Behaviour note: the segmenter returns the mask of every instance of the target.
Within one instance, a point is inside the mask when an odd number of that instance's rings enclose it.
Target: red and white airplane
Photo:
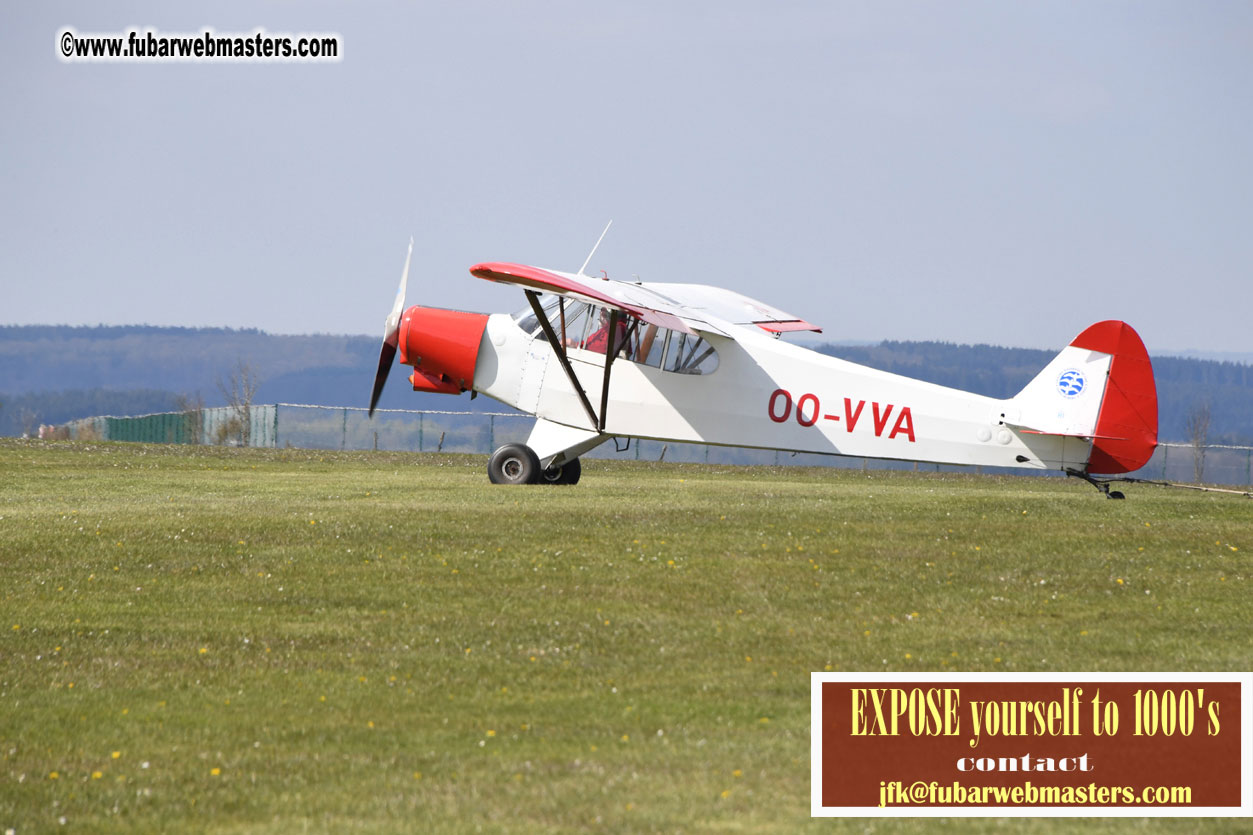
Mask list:
[[[580,476],[579,456],[615,436],[946,464],[1060,470],[1091,482],[1111,498],[1123,497],[1095,474],[1125,474],[1146,465],[1157,444],[1157,397],[1150,359],[1138,334],[1122,321],[1102,321],[1084,330],[1018,394],[1006,400],[987,397],[876,370],[781,341],[782,332],[821,330],[794,315],[728,290],[704,285],[623,281],[509,263],[479,263],[469,269],[473,276],[523,288],[528,304],[519,313],[486,315],[404,304],[412,241],[395,302],[387,321],[369,409],[372,416],[395,356],[415,369],[410,379],[415,390],[453,394],[479,392],[538,418],[525,444],[507,444],[494,451],[487,466],[491,482],[505,484],[575,484]]]

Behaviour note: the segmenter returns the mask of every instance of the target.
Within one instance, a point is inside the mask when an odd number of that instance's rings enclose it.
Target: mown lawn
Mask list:
[[[1132,820],[809,820],[809,673],[816,670],[1174,671],[1250,669],[1253,653],[1248,559],[1253,550],[1253,501],[1133,485],[1125,502],[1107,501],[1083,483],[1059,479],[587,461],[578,487],[507,488],[488,485],[482,457],[24,442],[0,439],[0,830],[137,831],[661,831],[667,832],[918,831],[1238,831],[1248,821]]]

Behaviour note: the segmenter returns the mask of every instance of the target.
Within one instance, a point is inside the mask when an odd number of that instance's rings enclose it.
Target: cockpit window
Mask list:
[[[718,362],[717,354],[712,345],[697,335],[671,331],[663,364],[663,370],[686,374],[710,374],[717,368]]]
[[[614,341],[619,347],[618,357],[637,363],[675,373],[694,375],[710,374],[718,368],[718,356],[713,346],[699,335],[674,331],[622,315]],[[608,349],[608,309],[546,294],[540,297],[541,306],[558,337],[567,348],[577,348],[602,354]],[[534,337],[545,338],[542,327],[533,310],[529,306],[513,315],[514,320],[522,330]]]
[[[523,331],[533,336],[542,333],[542,328],[530,304],[513,315],[513,319]],[[550,321],[554,321],[554,314],[562,300],[559,296],[545,294],[540,296],[541,307]]]

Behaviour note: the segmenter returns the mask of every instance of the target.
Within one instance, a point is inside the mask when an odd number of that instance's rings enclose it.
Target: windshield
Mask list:
[[[541,332],[542,328],[530,304],[512,315],[513,319],[523,331],[533,336]],[[543,293],[540,297],[541,307],[551,322],[554,318],[554,314],[561,300],[558,296]]]
[[[618,355],[627,360],[670,372],[693,375],[711,374],[718,366],[718,356],[712,345],[698,335],[678,332],[623,316],[619,321],[614,340]],[[603,354],[608,348],[608,309],[544,293],[540,298],[541,307],[562,344],[568,348],[578,348]],[[522,330],[533,337],[546,339],[541,324],[529,305],[512,316]]]

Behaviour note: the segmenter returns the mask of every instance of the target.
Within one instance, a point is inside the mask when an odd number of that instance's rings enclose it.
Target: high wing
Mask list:
[[[793,315],[735,292],[712,286],[692,284],[638,283],[572,274],[512,263],[482,263],[471,267],[470,272],[477,277],[618,309],[633,318],[663,327],[688,333],[703,332],[732,337],[732,330],[727,325],[756,326],[775,334],[803,330],[821,332],[819,328]]]

